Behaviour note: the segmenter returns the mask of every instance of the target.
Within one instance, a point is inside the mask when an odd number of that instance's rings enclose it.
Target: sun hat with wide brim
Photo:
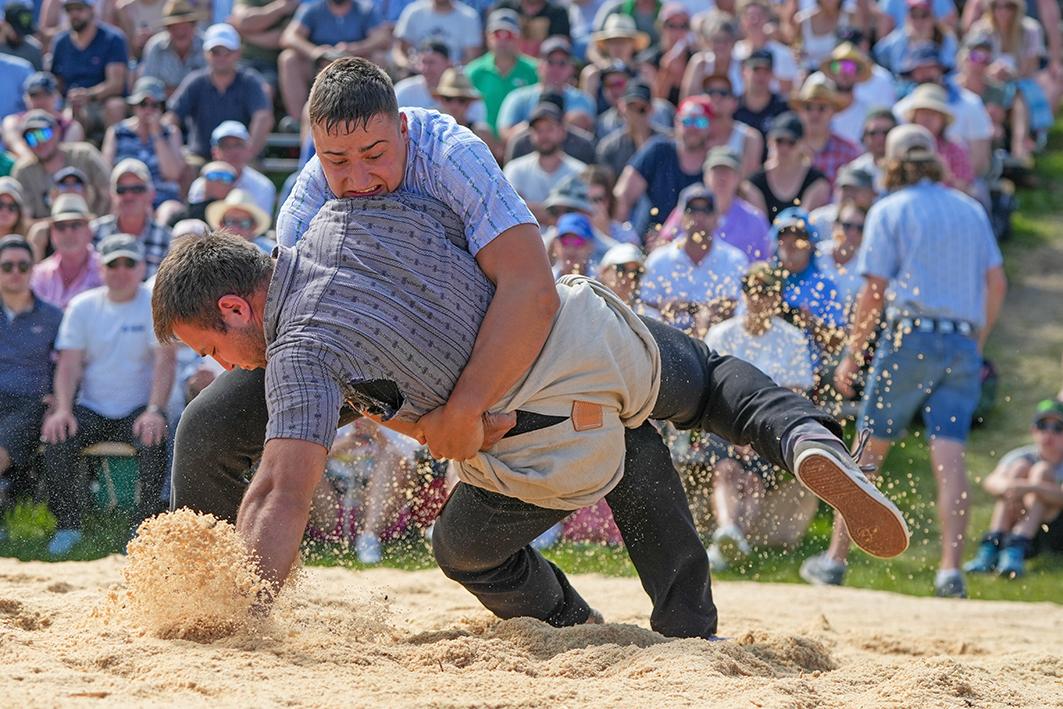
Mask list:
[[[836,61],[851,61],[857,64],[857,70],[856,83],[862,83],[870,79],[872,74],[871,62],[866,55],[851,42],[843,42],[835,47],[829,56],[821,63],[820,68],[823,73],[829,75],[833,73],[830,69],[832,63]]]
[[[208,224],[215,229],[222,229],[222,220],[226,212],[232,209],[240,209],[252,215],[256,222],[255,233],[259,235],[263,234],[269,229],[271,222],[270,216],[255,203],[251,195],[246,191],[238,188],[230,191],[225,199],[212,202],[206,209],[206,216]]]
[[[457,68],[451,67],[443,71],[434,94],[443,98],[458,99],[479,99],[480,95],[463,71]]]
[[[648,34],[638,30],[633,18],[627,15],[613,14],[607,17],[602,30],[592,34],[591,38],[599,52],[603,52],[602,45],[605,41],[613,39],[634,39],[636,53],[642,51],[648,47],[651,41]]]
[[[929,110],[942,114],[945,118],[947,126],[954,122],[956,116],[948,103],[948,96],[945,89],[939,86],[931,84],[922,84],[912,92],[910,101],[905,107],[903,118],[908,122],[912,122],[915,111],[920,109]]]
[[[166,26],[191,22],[198,22],[203,18],[203,14],[195,9],[187,0],[169,0],[164,7],[161,25]]]
[[[792,95],[789,101],[791,108],[799,110],[812,103],[826,103],[836,110],[842,107],[840,98],[828,80],[817,81],[810,78],[804,82],[799,91]]]

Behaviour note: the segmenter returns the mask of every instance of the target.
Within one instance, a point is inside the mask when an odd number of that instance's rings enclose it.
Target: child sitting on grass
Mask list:
[[[1063,551],[1063,400],[1044,400],[1037,407],[1032,429],[1033,444],[1017,448],[1006,454],[983,483],[984,489],[997,498],[991,520],[990,529],[981,542],[976,557],[964,567],[967,572],[996,573],[1008,578],[1016,578],[1024,574],[1024,561],[1036,555],[1043,546]]]

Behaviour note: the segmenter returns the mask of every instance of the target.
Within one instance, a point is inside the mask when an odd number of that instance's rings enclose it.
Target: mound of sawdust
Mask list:
[[[252,606],[270,590],[248,548],[229,522],[183,509],[151,518],[141,525],[136,536],[128,545],[128,561],[122,572],[125,590],[115,599],[123,603],[133,623],[162,638],[180,638],[205,642],[232,634],[250,623]]]
[[[128,570],[146,559],[113,557],[95,562],[46,564],[0,560],[0,664],[5,670],[5,705],[83,705],[87,698],[106,699],[109,705],[250,706],[655,706],[922,707],[1061,706],[1063,606],[929,599],[840,588],[741,583],[713,584],[726,642],[666,639],[646,628],[650,605],[636,578],[573,577],[573,582],[610,623],[559,630],[529,619],[497,620],[484,611],[470,594],[435,571],[411,572],[383,569],[355,573],[339,568],[309,568],[287,603],[264,624],[239,627],[206,643],[159,637],[157,630],[176,620],[204,617],[182,595],[194,587],[161,560],[175,558],[161,535],[151,548],[169,550],[148,564],[157,577]],[[92,612],[111,596],[133,595],[129,579],[185,609],[170,616],[149,602],[147,615],[128,603],[109,615]],[[188,528],[233,554],[230,530]],[[199,579],[212,593],[241,583],[229,570],[216,569],[226,580]],[[210,614],[217,619],[246,610],[246,599]]]

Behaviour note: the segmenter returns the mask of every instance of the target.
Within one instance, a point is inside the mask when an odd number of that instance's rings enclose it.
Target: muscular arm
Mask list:
[[[319,444],[293,439],[271,439],[266,443],[260,465],[245,494],[237,516],[237,530],[257,555],[263,575],[277,590],[283,584],[296,560],[302,538],[309,516],[313,493],[324,472],[328,451]]]
[[[862,356],[869,344],[873,333],[878,324],[884,304],[884,296],[888,283],[887,279],[868,275],[857,296],[855,311],[851,323],[852,328],[848,342],[848,350],[856,357]]]
[[[506,230],[477,253],[476,260],[486,275],[496,285],[496,291],[482,323],[470,358],[445,405],[421,418],[419,422],[433,455],[446,458],[468,459],[483,445],[483,423],[480,417],[529,370],[547,339],[559,302],[548,260],[537,227],[531,224],[522,224]]]
[[[298,0],[276,0],[262,7],[253,7],[249,5],[241,4],[236,5],[228,21],[243,36],[245,41],[252,35],[266,32],[280,20],[293,13],[298,6]]]
[[[648,184],[639,172],[629,164],[623,170],[614,188],[614,195],[616,199],[615,218],[623,223],[629,219],[632,210],[637,202],[646,191]]]
[[[309,41],[309,30],[299,22],[293,20],[285,27],[280,39],[280,47],[294,50],[311,61],[315,61],[330,47],[315,45]]]
[[[110,63],[105,68],[105,80],[101,83],[87,89],[87,92],[90,97],[98,100],[108,98],[112,96],[121,96],[125,86],[127,67],[124,63]]]

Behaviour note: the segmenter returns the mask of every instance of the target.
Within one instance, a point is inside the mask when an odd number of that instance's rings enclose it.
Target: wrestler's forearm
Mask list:
[[[313,492],[324,471],[327,455],[326,448],[309,442],[286,439],[274,439],[267,442],[260,465],[242,501],[237,518],[237,530],[255,553],[263,576],[277,591],[287,578],[296,560],[309,515]]]
[[[478,416],[485,412],[528,372],[546,341],[560,303],[549,264],[537,226],[525,224],[508,229],[477,254],[477,260],[486,275],[495,283],[496,292],[483,320],[470,358],[447,402],[447,407],[471,416]]]

